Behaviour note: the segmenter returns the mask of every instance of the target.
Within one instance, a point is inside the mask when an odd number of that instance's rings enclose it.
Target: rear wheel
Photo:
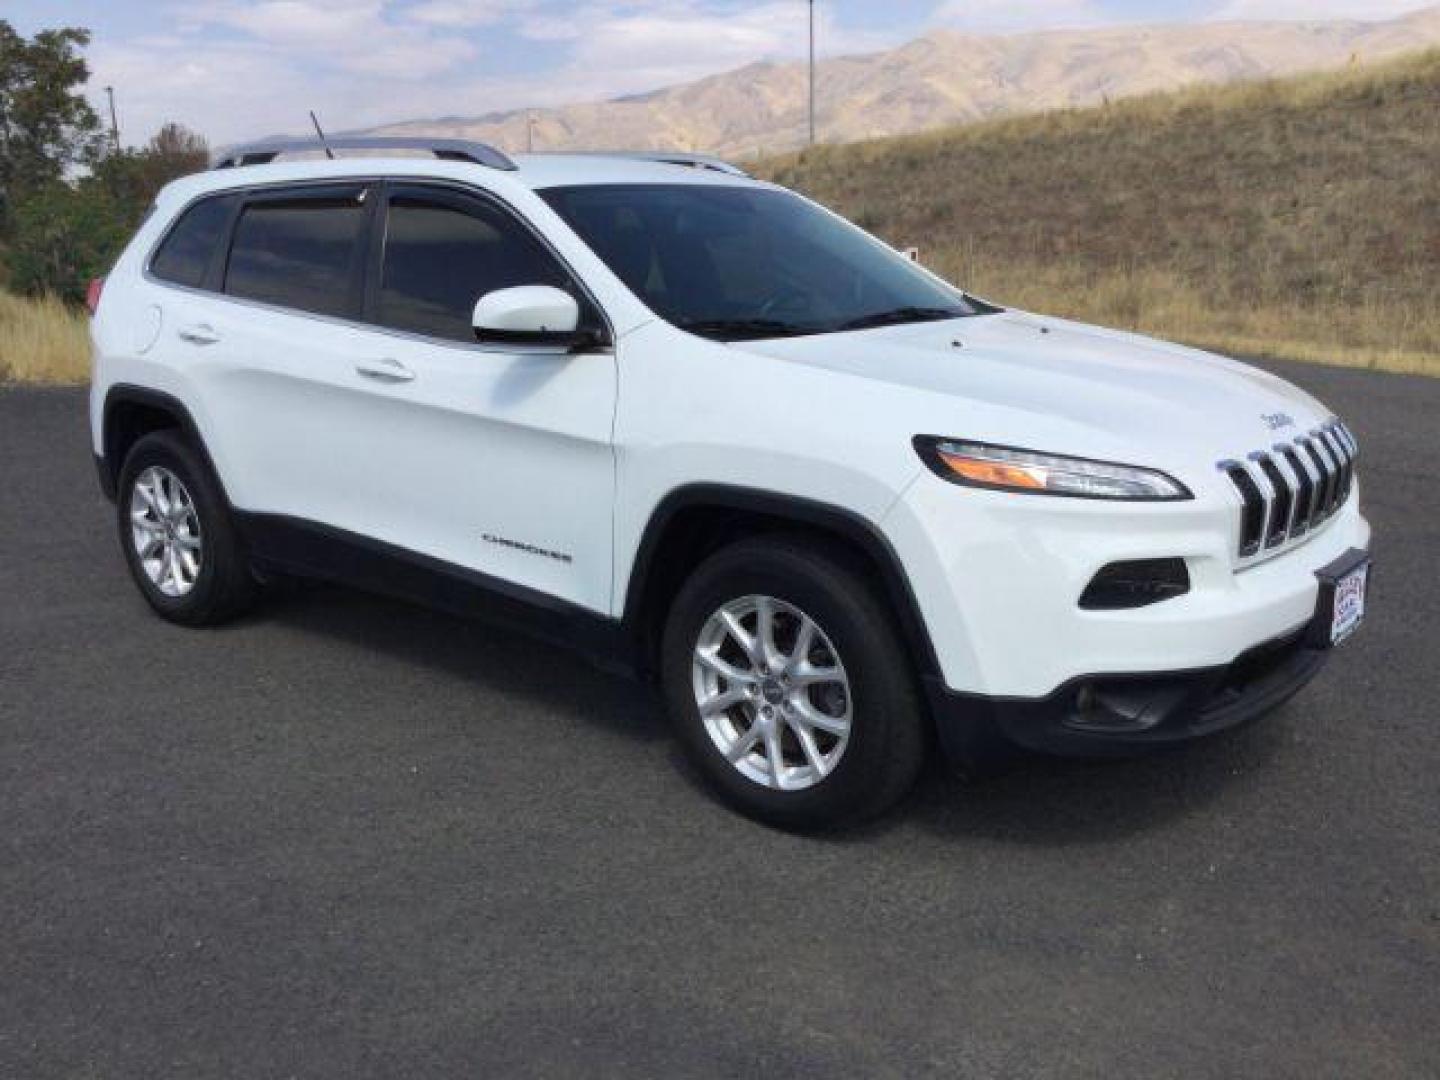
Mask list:
[[[843,554],[799,537],[743,541],[712,556],[691,576],[672,605],[662,644],[663,679],[668,706],[689,756],[722,797],[747,814],[778,825],[807,829],[839,826],[869,817],[889,807],[911,787],[923,760],[926,740],[922,711],[907,657],[885,604]]]
[[[168,620],[185,625],[197,626],[221,623],[248,607],[254,597],[255,583],[217,481],[192,447],[174,431],[160,431],[143,436],[128,453],[121,472],[116,503],[119,536],[131,573],[142,594],[156,612]]]

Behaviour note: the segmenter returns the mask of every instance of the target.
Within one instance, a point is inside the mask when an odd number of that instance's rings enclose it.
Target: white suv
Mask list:
[[[934,741],[962,764],[1011,746],[1080,754],[1126,752],[1201,736],[1268,711],[1301,687],[1363,616],[1370,531],[1358,508],[1355,439],[1320,403],[1278,378],[1226,359],[1117,332],[1002,309],[964,294],[816,204],[712,159],[674,155],[535,155],[510,158],[480,143],[332,139],[348,156],[318,160],[316,144],[273,144],[237,150],[213,171],[172,183],[107,280],[94,318],[93,446],[133,578],[156,612],[184,625],[212,624],[239,612],[274,574],[321,577],[529,628],[659,682],[680,738],[700,771],[736,807],[794,828],[830,825],[880,811],[908,789]]]

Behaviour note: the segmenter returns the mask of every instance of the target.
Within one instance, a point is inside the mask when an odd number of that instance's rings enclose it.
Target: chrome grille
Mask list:
[[[1218,463],[1239,496],[1241,506],[1238,552],[1241,559],[1253,559],[1303,537],[1343,507],[1353,486],[1358,445],[1350,431],[1336,419],[1306,435],[1249,455],[1244,461],[1226,460]]]

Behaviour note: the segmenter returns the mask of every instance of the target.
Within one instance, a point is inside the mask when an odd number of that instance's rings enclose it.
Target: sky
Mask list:
[[[92,30],[90,96],[100,107],[105,85],[114,86],[124,143],[143,144],[165,121],[176,120],[204,134],[216,146],[277,133],[306,133],[310,108],[334,131],[403,119],[477,115],[498,110],[582,101],[657,88],[761,60],[801,57],[806,50],[806,0],[268,0],[6,0],[1,16],[27,35],[51,26],[80,26]],[[1386,18],[1431,5],[1435,0],[816,0],[820,56],[887,48],[939,27],[998,33],[1135,23],[1231,19]]]

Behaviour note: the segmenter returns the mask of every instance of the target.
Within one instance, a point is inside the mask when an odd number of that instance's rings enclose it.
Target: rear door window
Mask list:
[[[150,272],[161,280],[194,288],[205,287],[213,261],[218,253],[236,200],[234,196],[218,196],[201,200],[183,212],[161,244],[151,261]]]
[[[333,316],[349,316],[357,313],[367,215],[362,189],[352,192],[268,197],[246,204],[236,223],[225,281],[225,293],[238,297],[266,302],[302,311]]]
[[[550,285],[571,291],[568,274],[553,256],[524,226],[498,207],[457,194],[417,191],[396,193],[389,200],[379,284],[376,295],[374,321],[392,328],[465,342],[475,342],[472,315],[476,300],[490,291],[520,285]]]

